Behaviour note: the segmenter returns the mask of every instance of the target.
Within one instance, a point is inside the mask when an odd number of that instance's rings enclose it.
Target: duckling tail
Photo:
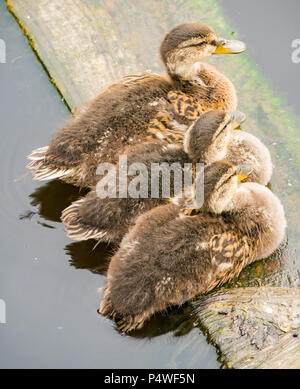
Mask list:
[[[45,163],[45,159],[49,148],[49,146],[43,146],[45,147],[38,148],[32,151],[32,153],[26,157],[32,161],[28,163],[26,167],[30,169],[34,170],[33,177],[36,180],[43,181],[45,180],[59,178],[70,174],[71,169],[62,169],[61,167],[50,165]]]
[[[86,221],[82,220],[80,213],[80,209],[84,202],[85,202],[85,198],[79,200],[74,202],[62,212],[61,220],[65,224],[66,228],[67,236],[72,239],[78,241],[86,240],[91,239],[102,239],[106,234],[106,232],[99,229]]]
[[[45,147],[41,147],[34,150],[32,152],[27,158],[34,161],[39,161],[45,159],[45,156],[48,150],[49,146],[43,146]]]

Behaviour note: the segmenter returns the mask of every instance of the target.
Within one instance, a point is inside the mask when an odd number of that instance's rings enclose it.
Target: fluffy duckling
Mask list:
[[[126,145],[143,141],[148,137],[166,138],[173,142],[179,137],[179,143],[182,139],[181,133],[204,111],[212,109],[219,109],[232,112],[236,109],[237,101],[235,88],[229,80],[212,66],[199,62],[213,54],[230,54],[243,52],[246,48],[243,42],[222,39],[209,27],[202,23],[189,23],[177,26],[166,35],[160,47],[160,52],[167,74],[161,75],[146,73],[126,77],[106,90],[94,99],[54,135],[49,145],[35,150],[27,157],[32,161],[26,166],[34,170],[33,177],[37,180],[45,180],[59,178],[73,184],[84,187],[90,187],[96,183],[96,169],[99,163],[116,161],[119,154]]]
[[[160,206],[140,216],[137,220],[136,224],[124,238],[119,249],[110,262],[104,294],[99,311],[100,313],[117,321],[121,330],[127,332],[140,327],[154,313],[165,310],[172,305],[179,305],[199,294],[205,294],[215,287],[228,281],[237,276],[246,265],[270,255],[278,246],[284,237],[286,222],[283,208],[278,198],[267,188],[256,183],[241,183],[247,172],[224,161],[217,161],[204,169],[204,204],[192,217],[189,209],[185,209],[187,202],[182,206],[171,204]]]
[[[250,182],[255,182],[265,186],[271,179],[273,167],[270,153],[267,147],[263,144],[259,138],[245,131],[229,131],[232,129],[240,129],[240,124],[245,121],[246,115],[238,111],[231,114],[227,114],[221,111],[209,111],[202,115],[195,124],[191,126],[186,132],[184,136],[184,149],[190,159],[197,162],[200,161],[209,164],[223,159],[235,165],[252,165],[252,170],[245,181]]]
[[[184,150],[178,146],[171,145],[161,141],[141,144],[127,148],[127,165],[129,166],[137,162],[141,162],[147,167],[147,171],[151,173],[151,163],[168,164],[179,163],[183,168],[185,163],[191,163],[203,162],[209,164],[218,160],[224,159],[234,164],[252,165],[253,169],[247,180],[266,185],[270,179],[272,170],[271,158],[268,150],[258,138],[244,131],[232,131],[239,128],[240,123],[244,121],[245,115],[239,111],[229,115],[223,111],[208,111],[200,116],[198,120],[186,131],[184,139]],[[143,213],[159,205],[166,203],[168,199],[162,197],[161,190],[159,198],[151,197],[151,178],[149,173],[148,178],[148,198],[120,198],[119,190],[114,198],[99,198],[96,187],[83,198],[73,203],[62,212],[62,220],[65,225],[68,236],[75,240],[100,239],[112,242],[119,243],[128,230],[130,226],[134,225],[136,218]],[[174,196],[173,180],[171,180],[170,196]],[[119,171],[118,164],[115,171]]]

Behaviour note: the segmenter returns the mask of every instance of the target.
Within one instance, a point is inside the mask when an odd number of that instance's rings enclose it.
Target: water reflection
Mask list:
[[[38,212],[41,217],[49,221],[60,222],[61,212],[73,202],[88,193],[88,189],[81,189],[72,185],[63,182],[58,180],[53,180],[38,188],[30,195],[30,204],[33,206],[38,207]]]
[[[65,252],[71,257],[69,261],[70,265],[78,269],[86,269],[92,272],[97,274],[106,275],[109,264],[110,259],[114,253],[117,247],[103,243],[97,243],[97,241],[91,239],[86,241],[76,242],[70,244],[65,247]]]
[[[142,328],[138,330],[133,331],[128,335],[134,338],[152,338],[169,333],[172,333],[173,337],[178,337],[186,335],[193,329],[198,325],[198,321],[197,316],[194,311],[193,305],[190,303],[186,303],[181,307],[176,307],[170,308],[164,313],[157,314],[150,319]]]

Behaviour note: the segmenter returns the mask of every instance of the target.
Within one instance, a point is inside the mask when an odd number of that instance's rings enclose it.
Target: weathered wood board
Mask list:
[[[295,288],[261,287],[253,288],[222,290],[194,304],[201,324],[207,330],[209,338],[219,349],[223,366],[238,369],[246,368],[273,369],[287,368],[300,369],[300,290]]]
[[[124,75],[147,70],[158,72],[162,70],[157,50],[164,33],[175,25],[187,21],[200,20],[210,25],[222,36],[227,37],[236,30],[225,20],[216,0],[101,0],[38,0],[7,0],[8,7],[19,23],[53,83],[73,112],[84,103]],[[299,324],[299,318],[290,315],[291,311],[299,312],[299,290],[281,288],[285,286],[295,287],[299,285],[299,264],[297,260],[300,238],[300,227],[295,209],[300,210],[300,183],[294,172],[300,169],[300,145],[296,121],[284,106],[283,101],[274,95],[252,60],[247,54],[235,56],[220,56],[208,61],[213,63],[232,80],[238,91],[240,108],[249,118],[243,127],[261,138],[269,146],[276,166],[271,184],[274,191],[282,200],[286,210],[289,226],[288,242],[284,245],[268,260],[255,263],[243,271],[240,277],[227,286],[231,289],[219,291],[218,299],[227,306],[235,301],[238,310],[249,310],[249,317],[258,328],[269,328],[269,317],[263,309],[264,304],[277,303],[275,311],[284,315],[291,328]],[[299,343],[297,338],[290,339],[290,333],[278,335],[278,341],[260,349],[246,342],[243,351],[239,350],[241,339],[234,331],[234,314],[228,313],[221,322],[220,316],[216,311],[216,297],[213,295],[197,303],[198,314],[211,339],[220,349],[227,366],[242,368],[267,367],[282,367],[299,366]],[[253,289],[232,289],[239,287],[250,287],[261,284],[278,286],[276,288],[258,289],[253,297]],[[284,358],[279,366],[279,359],[284,350],[293,350]],[[272,329],[278,325],[278,316],[272,319]],[[254,311],[249,300],[257,302]],[[248,327],[250,340],[252,330]],[[256,299],[260,294],[260,304]],[[285,305],[285,311],[279,309]]]

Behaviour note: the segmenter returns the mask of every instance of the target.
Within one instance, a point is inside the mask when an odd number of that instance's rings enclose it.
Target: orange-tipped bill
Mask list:
[[[235,168],[238,179],[238,182],[242,182],[243,181],[247,178],[248,178],[251,173],[252,173],[253,169],[253,167],[249,165],[244,165],[240,166],[236,166]]]
[[[236,40],[232,40],[220,39],[218,43],[218,45],[214,53],[212,54],[238,54],[244,52],[247,48],[244,42]]]
[[[231,123],[230,121],[231,129],[234,130],[241,130],[240,124],[241,125],[246,119],[246,115],[243,113],[239,111],[238,111],[231,113]]]

